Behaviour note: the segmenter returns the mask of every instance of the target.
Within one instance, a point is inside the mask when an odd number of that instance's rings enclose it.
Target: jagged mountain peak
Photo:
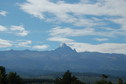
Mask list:
[[[120,54],[99,53],[97,52],[84,52],[78,53],[66,44],[61,44],[63,45],[54,50],[46,52],[40,52],[32,51],[24,52],[28,50],[26,50],[19,52],[14,50],[13,52],[9,51],[5,52],[6,51],[0,51],[0,64],[4,66],[7,66],[8,69],[11,69],[16,72],[27,73],[33,74],[33,71],[29,72],[29,70],[34,70],[35,72],[39,72],[36,74],[43,72],[43,70],[51,71],[55,72],[55,71],[59,72],[65,70],[72,70],[76,72],[84,72],[82,71],[89,72],[103,73],[107,74],[109,73],[113,75],[114,74],[121,75],[121,73],[124,77],[126,74],[126,66],[125,68],[126,62],[126,55]]]
[[[62,47],[70,47],[65,43],[63,43],[59,46]]]
[[[55,50],[55,51],[60,52],[61,52],[68,53],[66,52],[71,53],[75,53],[76,52],[75,48],[74,50],[65,43],[62,43],[62,45],[59,45],[61,46],[56,49]]]

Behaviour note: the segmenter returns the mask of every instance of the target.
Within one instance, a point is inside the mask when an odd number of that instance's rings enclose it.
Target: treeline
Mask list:
[[[71,72],[68,70],[69,71],[65,72],[63,76],[58,78],[57,77],[54,84],[88,84],[80,81],[80,79],[79,81],[77,77],[73,76]],[[104,74],[102,74],[101,77],[101,79],[93,83],[90,84],[125,84],[126,84],[126,83],[124,83],[122,79],[120,78],[118,78],[117,82],[113,82],[115,83],[111,82],[113,81],[107,80],[109,76],[108,76]]]
[[[66,72],[65,72],[62,78],[56,78],[55,83],[56,84],[86,84],[77,79],[77,77],[73,76],[69,70]]]
[[[68,71],[64,73],[63,77],[59,78],[56,78],[55,83],[53,84],[86,84],[88,83],[81,82],[81,81],[76,78],[78,77],[73,76],[70,71]],[[112,82],[107,80],[108,76],[104,74],[101,75],[101,80],[96,81],[96,82],[90,84],[126,84],[126,83],[123,83],[123,80],[120,78],[118,79],[116,83],[114,83]]]
[[[72,74],[68,69],[68,71],[64,73],[62,77],[59,77],[54,80],[43,80],[45,81],[38,79],[40,80],[36,80],[28,79],[30,80],[26,79],[22,79],[19,75],[18,76],[16,72],[9,72],[7,75],[5,67],[1,66],[0,67],[0,84],[30,84],[34,83],[35,84],[46,84],[44,83],[49,84],[88,84],[86,83],[85,83],[79,80],[76,76],[72,75]],[[120,78],[118,79],[116,83],[111,82],[113,81],[107,80],[108,78],[108,76],[104,74],[101,75],[101,80],[99,80],[91,84],[125,84],[126,84],[126,83],[124,83],[122,79]]]
[[[113,82],[109,80],[110,81],[107,80],[108,76],[104,74],[102,74],[101,78],[103,79],[100,80],[95,82],[95,84],[126,84],[126,83],[123,83],[123,80],[120,78],[118,78],[117,82],[113,83]]]
[[[0,84],[24,84],[24,83],[21,77],[19,75],[18,76],[16,72],[9,72],[7,75],[5,67],[1,66],[0,67]]]

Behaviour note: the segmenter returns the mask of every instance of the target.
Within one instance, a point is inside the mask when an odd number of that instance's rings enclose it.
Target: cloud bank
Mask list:
[[[20,8],[20,9],[29,14],[44,21],[53,23],[54,24],[58,25],[66,23],[71,25],[75,27],[76,28],[70,27],[57,26],[55,27],[50,29],[49,32],[50,37],[46,39],[49,41],[62,42],[68,43],[66,44],[70,45],[72,48],[76,48],[79,52],[85,51],[111,53],[121,53],[126,54],[126,50],[125,52],[126,47],[126,43],[107,43],[108,39],[108,37],[113,38],[117,38],[120,36],[126,37],[126,6],[126,0],[98,0],[94,2],[91,1],[93,0],[80,0],[80,2],[76,3],[67,3],[64,1],[59,0],[55,2],[54,2],[51,0],[26,0],[26,2],[22,3],[19,4]],[[92,40],[95,40],[101,42],[105,41],[106,43],[97,44],[93,44],[85,43],[78,42],[72,39],[68,39],[71,37],[79,37],[82,36],[100,36],[104,38],[98,38],[96,37]],[[110,26],[112,25],[117,25],[115,26]]]
[[[32,45],[36,42],[34,42],[30,40],[19,40],[13,41],[2,39],[0,37],[0,48],[9,48],[13,47],[18,48],[28,48],[32,49],[43,50],[49,48],[49,45],[44,45],[46,44],[41,45],[43,44],[39,45],[34,44],[36,45]]]
[[[50,41],[65,43],[67,44],[74,49],[75,49],[79,52],[85,52],[86,51],[90,52],[94,52],[109,53],[115,53],[126,54],[126,50],[125,52],[126,48],[126,43],[103,43],[94,45],[89,43],[85,43],[77,42],[73,40],[68,38],[57,37],[53,37],[48,39]],[[107,39],[105,39],[98,39],[96,40],[103,41]]]
[[[109,16],[109,18],[106,18],[106,19],[111,21],[116,20],[117,23],[120,24],[119,21],[119,19],[125,20],[126,22],[126,14],[125,10],[126,10],[125,4],[126,6],[126,1],[124,0],[98,0],[95,2],[93,4],[91,0],[82,0],[78,3],[73,4],[64,2],[65,1],[59,1],[55,2],[55,3],[50,0],[27,0],[27,1],[21,4],[19,4],[20,8],[27,13],[41,19],[45,19],[44,20],[53,22],[54,21],[59,21],[63,23],[71,23],[77,26],[93,26],[107,24],[104,22],[105,18],[101,19],[100,19],[97,17],[104,16]],[[92,18],[86,18],[86,15],[93,15]],[[50,17],[45,13],[49,13],[51,15]],[[121,25],[123,25],[122,22]],[[111,20],[110,19],[111,17]]]
[[[9,33],[12,34],[19,36],[27,36],[29,34],[29,30],[28,32],[23,26],[17,26],[13,25],[9,27],[8,27],[1,25],[0,26],[0,32],[8,33],[9,35]]]

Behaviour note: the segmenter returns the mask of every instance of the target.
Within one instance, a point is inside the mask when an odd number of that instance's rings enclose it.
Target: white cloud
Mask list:
[[[108,41],[110,39],[106,38],[96,38],[93,40],[100,41]]]
[[[46,45],[36,45],[31,47],[34,49],[42,50],[45,49],[46,49],[50,46]]]
[[[121,25],[122,27],[119,29],[126,32],[126,18],[115,18],[117,19],[113,18],[114,19],[110,18],[109,20],[116,23]]]
[[[116,29],[110,30],[106,29],[109,31],[97,31],[93,28],[84,28],[78,29],[72,28],[66,27],[68,28],[54,27],[56,28],[52,28],[49,32],[51,36],[59,37],[57,36],[63,37],[78,36],[82,36],[95,35],[99,36],[114,37],[120,35],[126,36],[126,31],[120,30],[122,29],[118,29],[114,30]]]
[[[72,42],[74,40],[70,39],[61,37],[50,37],[52,38],[49,38],[46,40],[53,41],[65,43],[68,42]]]
[[[16,46],[19,47],[31,47],[28,45],[32,44],[32,41],[30,40],[26,40],[28,41],[21,41],[23,42],[17,41],[17,42]]]
[[[49,31],[51,36],[59,36],[63,37],[70,36],[78,36],[91,35],[95,35],[93,33],[95,32],[94,29],[90,28],[79,29],[67,28],[66,28],[57,27],[53,28]]]
[[[0,48],[7,48],[11,47],[16,48],[28,48],[32,49],[43,50],[48,48],[50,46],[48,45],[36,45],[32,46],[33,42],[30,40],[20,40],[12,41],[8,40],[0,39]],[[35,43],[35,42],[34,41],[34,43]]]
[[[72,4],[66,3],[62,1],[62,4],[60,1],[56,3],[52,2],[50,1],[52,0],[26,0],[28,1],[22,4],[20,4],[21,9],[28,13],[40,18],[44,18],[44,12],[48,12],[54,14],[56,17],[63,18],[61,19],[69,17],[70,14],[67,13],[71,13],[79,15],[107,15],[122,16],[126,16],[124,11],[126,8],[125,9],[126,1],[124,0],[119,0],[121,1],[115,0],[99,0],[94,4],[86,3],[82,3],[82,0],[81,2],[76,4]]]
[[[11,46],[13,45],[11,41],[2,39],[0,39],[0,48],[12,47]]]
[[[59,1],[55,2],[55,3],[50,0],[27,0],[27,1],[19,5],[21,9],[29,14],[30,14],[38,18],[43,19],[47,21],[50,21],[55,23],[59,22],[64,23],[72,23],[72,25],[84,27],[86,27],[86,29],[74,30],[76,29],[66,28],[65,29],[59,28],[60,29],[56,28],[52,29],[58,31],[54,33],[51,33],[52,35],[55,34],[61,33],[66,35],[70,34],[74,36],[85,35],[89,35],[87,34],[94,35],[111,36],[122,35],[126,35],[126,6],[126,1],[124,0],[97,0],[96,2],[92,3],[92,0],[81,0],[80,3],[76,3],[72,4],[70,3],[66,3],[63,1]],[[103,32],[97,32],[98,26],[104,27],[106,25],[111,25],[106,22],[111,21],[122,26],[117,29],[114,29],[114,27],[112,28],[113,30],[107,32],[101,31]],[[88,18],[84,15],[89,15],[93,16],[90,18]],[[47,13],[50,13],[48,14],[52,16],[50,17],[48,17]],[[99,18],[103,16],[107,18]],[[62,33],[60,30],[64,30],[63,31]],[[104,28],[109,28],[109,26]],[[71,32],[76,31],[73,33]]]
[[[117,43],[107,43],[95,45],[84,43],[78,43],[73,40],[66,37],[77,36],[96,35],[101,36],[105,36],[109,37],[121,35],[126,36],[126,6],[126,0],[97,0],[96,2],[92,3],[92,0],[81,0],[80,3],[74,3],[74,4],[62,2],[59,0],[56,2],[55,3],[50,0],[27,0],[27,1],[21,4],[19,4],[20,8],[27,13],[36,17],[40,19],[42,19],[46,21],[50,21],[55,23],[59,22],[64,23],[69,23],[73,25],[78,26],[84,27],[85,28],[77,29],[68,27],[66,28],[59,27],[53,28],[49,31],[51,36],[53,37],[47,39],[51,41],[65,42],[70,45],[72,47],[77,49],[77,51],[86,51],[101,52],[120,53],[125,53],[126,55],[125,49],[126,51],[126,45],[124,42],[123,44]],[[116,24],[118,24],[121,26],[117,29],[109,27],[110,23],[108,26],[108,21],[110,21]],[[108,39],[97,39],[99,38],[95,39],[99,41],[104,41]],[[90,15],[93,17],[91,18],[87,18],[86,15]],[[99,31],[98,26],[100,26],[102,27],[101,31]],[[105,18],[99,18],[101,17],[107,17]],[[105,28],[106,30],[104,31],[103,29]],[[107,27],[103,26],[106,25],[107,25]],[[50,13],[47,15],[45,14]],[[47,16],[51,15],[50,16],[50,17]]]
[[[7,28],[1,25],[0,26],[0,31],[3,31],[1,32],[6,31],[7,31]]]
[[[26,30],[25,29],[23,26],[11,26],[10,28],[11,32],[19,36],[27,36],[29,32]]]
[[[102,16],[120,16],[124,18],[126,18],[126,11],[125,11],[126,9],[125,4],[126,6],[126,1],[124,0],[98,0],[94,3],[92,4],[91,2],[93,1],[89,0],[81,0],[81,2],[79,3],[74,4],[66,3],[62,1],[58,1],[55,3],[50,0],[27,0],[27,1],[21,4],[19,4],[19,5],[23,11],[24,11],[38,18],[42,19],[46,19],[46,20],[50,19],[50,17],[48,18],[45,13],[49,13],[53,15],[54,15],[53,20],[57,20],[62,22],[73,23],[79,25],[86,25],[87,24],[88,25],[96,24],[95,21],[88,19],[87,20],[87,21],[84,20],[86,19],[82,17],[85,15],[89,15]],[[87,23],[85,24],[85,21]],[[98,23],[97,25],[99,25]]]
[[[6,16],[7,12],[5,11],[0,11],[0,15],[5,16]]]
[[[26,40],[18,40],[12,43],[16,44],[14,46],[21,48],[19,47],[25,47],[33,49],[41,50],[46,49],[50,46],[48,45],[36,45],[32,46],[35,42],[36,44],[36,41]]]
[[[77,42],[73,40],[72,39],[59,37],[59,38],[52,37],[52,38],[47,39],[50,41],[55,41],[68,44],[68,45],[74,49],[75,49],[79,52],[85,52],[86,51],[90,52],[94,52],[109,53],[115,53],[126,54],[126,50],[125,52],[126,47],[126,43],[109,43],[95,44],[83,43]],[[101,42],[101,39],[100,40]],[[103,42],[103,39],[102,40]]]
[[[23,26],[15,26],[15,25],[8,27],[1,25],[0,26],[0,32],[8,33],[17,35],[18,36],[27,36],[29,34],[29,30],[28,32]]]
[[[84,35],[94,35],[111,36],[122,35],[126,35],[126,14],[125,10],[126,10],[125,4],[126,6],[126,1],[124,0],[98,0],[95,2],[93,4],[91,0],[81,0],[80,3],[76,3],[72,4],[63,2],[64,1],[59,1],[55,2],[55,3],[50,0],[27,0],[27,1],[19,5],[23,11],[27,12],[27,13],[32,15],[38,18],[43,19],[47,21],[67,23],[72,23],[72,25],[74,25],[84,27],[85,25],[86,29],[74,30],[76,29],[67,28],[63,29],[62,36],[63,34],[67,35],[70,34],[74,36]],[[108,25],[107,21],[111,21],[122,26],[117,29],[114,29],[114,27],[112,31],[104,32],[105,31],[99,32],[95,31],[99,28],[96,27],[100,26],[104,27],[105,25]],[[55,28],[52,30],[57,30],[57,33],[51,33],[53,34],[57,34],[60,33],[61,36],[61,32],[61,28]],[[92,17],[90,18],[86,18],[85,15],[92,15]],[[46,14],[48,13],[53,16],[52,17],[48,17]],[[107,18],[97,18],[100,17],[103,16]],[[75,34],[71,32],[76,31]],[[107,29],[109,27],[105,27]],[[112,18],[115,17],[114,19]],[[125,28],[125,32],[124,30]],[[98,17],[95,17],[96,16]]]
[[[68,44],[69,45],[73,48],[77,50],[79,52],[87,51],[92,52],[96,52],[109,53],[115,53],[126,54],[126,50],[125,52],[126,47],[126,43],[105,43],[94,45],[86,43],[85,43],[71,42],[66,44]]]
[[[32,47],[28,45],[32,44],[32,41],[30,40],[20,40],[12,41],[8,40],[0,39],[0,48],[9,47],[13,47],[11,46],[16,47]]]

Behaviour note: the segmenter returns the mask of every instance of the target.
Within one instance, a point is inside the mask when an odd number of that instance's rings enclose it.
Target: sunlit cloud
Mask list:
[[[0,39],[0,48],[4,48],[13,46],[12,42],[8,40]]]
[[[125,52],[126,47],[126,43],[108,43],[94,44],[86,43],[76,42],[76,41],[72,39],[59,37],[59,38],[52,37],[52,38],[47,39],[50,41],[51,41],[63,43],[66,43],[67,44],[74,49],[75,49],[79,52],[85,52],[86,51],[90,52],[94,52],[109,53],[115,53],[126,54],[126,50]],[[96,39],[99,41],[105,41],[109,40],[105,38],[103,39]]]
[[[19,36],[27,36],[29,34],[29,30],[28,32],[23,26],[15,26],[15,25],[8,27],[1,25],[0,26],[0,32],[8,33],[9,34],[13,34]]]
[[[65,43],[68,42],[72,42],[74,40],[70,39],[61,37],[51,37],[46,40],[53,41]]]
[[[126,47],[126,43],[109,43],[95,44],[95,45],[87,43],[73,42],[67,44],[69,45],[74,49],[75,49],[79,52],[85,52],[83,51],[94,52],[108,53],[115,53],[126,54],[126,50],[125,52]]]
[[[10,30],[16,34],[16,35],[21,36],[27,36],[29,32],[26,30],[25,29],[23,26],[11,26]]]
[[[47,49],[49,46],[50,45],[36,45],[31,47],[34,49],[41,50]]]
[[[115,29],[107,31],[97,31],[93,28],[85,28],[77,29],[79,28],[74,29],[76,28],[72,28],[66,27],[68,28],[64,27],[66,28],[58,27],[54,27],[56,28],[52,28],[49,32],[50,35],[53,36],[68,37],[69,37],[73,36],[71,37],[76,36],[87,36],[92,35],[101,36],[110,37],[114,37],[119,35],[126,36],[126,31],[121,30],[119,29]]]
[[[32,44],[32,41],[31,40],[27,40],[25,41],[17,41],[16,46],[19,47],[30,47],[30,44]]]
[[[106,38],[95,38],[94,40],[102,42],[103,41],[108,41],[110,39]]]
[[[19,4],[20,8],[27,13],[32,15],[38,18],[53,22],[55,21],[59,21],[63,23],[71,23],[75,25],[82,26],[94,26],[102,24],[106,24],[106,22],[104,22],[104,19],[99,21],[98,18],[99,20],[98,16],[109,16],[109,18],[113,18],[113,16],[116,17],[120,16],[120,18],[125,18],[126,20],[126,13],[125,11],[126,9],[125,4],[126,6],[126,1],[124,0],[98,0],[92,4],[92,1],[90,0],[82,0],[78,3],[73,4],[64,2],[65,1],[58,1],[55,3],[50,0],[27,0],[26,2],[22,3]],[[86,16],[87,15],[92,15],[93,18],[93,16],[97,19],[87,18],[82,16]],[[47,17],[46,13],[48,13],[52,15],[52,17]],[[95,17],[96,16],[98,17]]]
[[[7,31],[7,28],[1,25],[0,26],[0,32]]]
[[[5,11],[0,11],[0,15],[5,16],[7,15],[7,12]]]

